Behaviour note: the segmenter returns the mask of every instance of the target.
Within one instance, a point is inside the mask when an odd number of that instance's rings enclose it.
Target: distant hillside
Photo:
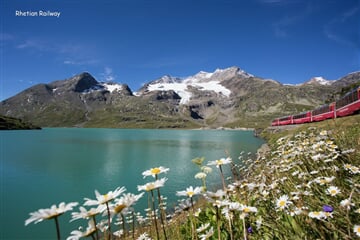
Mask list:
[[[272,118],[312,109],[332,99],[339,98],[343,90],[360,83],[360,72],[352,73],[334,81],[330,81],[319,77],[311,79],[300,85],[284,85],[274,80],[257,77],[237,67],[232,67],[225,69],[218,69],[211,73],[201,71],[195,75],[184,78],[178,78],[167,75],[149,82],[136,92],[132,92],[128,85],[108,82],[104,83],[98,81],[88,73],[82,73],[71,78],[33,86],[0,103],[0,114],[23,119],[44,127],[103,127],[126,128],[161,128],[234,127],[256,127],[268,125]]]
[[[0,115],[0,130],[26,130],[35,129],[39,129],[41,128],[33,125],[33,124],[25,122],[23,120],[15,118],[3,116]]]

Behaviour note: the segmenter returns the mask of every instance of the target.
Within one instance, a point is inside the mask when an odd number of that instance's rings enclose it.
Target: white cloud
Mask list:
[[[6,33],[1,32],[0,35],[0,41],[6,41],[13,40],[15,37],[13,35]]]
[[[112,68],[108,67],[105,67],[104,70],[104,72],[100,74],[103,81],[110,82],[110,81],[114,81],[115,79],[115,74],[114,76]]]
[[[359,42],[360,40],[358,35],[358,31],[355,30],[350,32],[344,31],[348,28],[344,28],[345,25],[349,25],[353,21],[358,21],[359,9],[359,7],[355,7],[353,8],[348,10],[337,17],[333,19],[327,24],[324,26],[323,31],[324,35],[329,39],[340,44],[352,47],[359,48],[360,48]],[[359,27],[359,24],[357,24],[357,27]]]
[[[75,65],[79,66],[88,65],[93,65],[99,62],[98,61],[98,60],[93,59],[87,60],[79,60],[69,59],[62,62],[66,65]]]

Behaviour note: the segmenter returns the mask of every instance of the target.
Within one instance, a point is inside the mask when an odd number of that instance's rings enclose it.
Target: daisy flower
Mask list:
[[[30,213],[30,215],[31,217],[25,221],[25,226],[32,222],[36,223],[35,224],[45,220],[53,219],[63,214],[64,213],[73,209],[73,207],[77,206],[78,204],[77,202],[73,202],[66,204],[63,202],[61,203],[60,203],[58,207],[56,205],[52,205],[51,208],[47,209],[39,209],[38,211]]]
[[[186,196],[191,198],[192,196],[197,195],[201,193],[201,187],[196,187],[194,188],[191,186],[185,189],[187,190],[184,191],[177,191],[176,195],[179,196]]]
[[[340,202],[341,207],[343,207],[347,209],[350,209],[353,205],[354,207],[354,203],[351,202],[351,199],[345,199]]]
[[[205,223],[207,224],[203,224],[198,228],[197,229],[197,233],[199,233],[205,231],[210,225],[210,223]]]
[[[358,236],[360,237],[360,225],[355,225],[353,229],[354,233]]]
[[[136,204],[136,203],[144,194],[144,192],[141,193],[137,195],[130,193],[125,194],[119,199],[117,199],[115,203],[112,207],[112,212],[115,214],[117,214],[128,210],[131,206]]]
[[[244,205],[241,204],[239,208],[239,210],[245,212],[243,213],[248,213],[252,212],[256,213],[257,212],[257,208],[255,207],[248,206]]]
[[[326,191],[327,194],[333,196],[337,195],[337,194],[341,193],[340,189],[338,187],[334,186],[330,186]]]
[[[139,185],[137,186],[138,190],[139,191],[143,191],[141,190],[147,191],[151,191],[158,188],[163,187],[165,183],[167,180],[167,178],[161,178],[161,179],[154,181],[156,182],[151,182],[147,183],[144,185]]]
[[[35,224],[44,220],[48,220],[53,219],[55,220],[57,235],[57,239],[61,240],[60,239],[60,231],[58,217],[64,213],[73,209],[73,207],[77,206],[78,204],[77,202],[73,202],[66,204],[64,202],[60,203],[58,207],[56,205],[52,205],[51,208],[47,209],[39,209],[38,211],[30,213],[30,218],[25,221],[25,226],[32,222],[36,223]]]
[[[98,214],[103,212],[106,208],[106,206],[104,205],[100,205],[96,208],[91,208],[90,210],[86,210],[84,207],[80,206],[79,208],[80,212],[71,212],[72,218],[70,222],[71,222],[75,220],[82,219],[87,219],[95,216]]]
[[[93,221],[90,221],[89,220],[87,229],[83,232],[79,230],[75,230],[71,232],[71,236],[68,237],[67,240],[77,240],[81,238],[88,237],[95,233],[97,230],[94,225]]]
[[[197,179],[202,179],[206,178],[207,174],[203,172],[200,172],[194,175],[196,176],[193,176]]]
[[[85,200],[84,206],[100,205],[105,204],[115,199],[116,198],[126,190],[125,187],[119,187],[114,190],[115,191],[110,191],[106,194],[102,195],[96,190],[95,189],[96,200],[93,200],[88,198],[84,198]]]
[[[202,166],[201,169],[201,171],[207,174],[211,173],[212,172],[212,168],[207,166]]]
[[[228,164],[232,162],[232,159],[228,157],[229,158],[222,158],[218,160],[208,162],[207,166],[208,164],[209,166],[213,165],[217,165],[215,166],[218,167],[222,165]]]
[[[288,205],[292,204],[292,202],[290,201],[288,196],[286,195],[282,195],[281,197],[276,200],[276,208],[280,209],[281,210],[285,209]]]
[[[140,235],[137,239],[138,240],[151,240],[151,239],[148,234],[149,233],[144,233]]]
[[[211,227],[208,231],[203,234],[199,235],[200,240],[205,240],[210,238],[214,233],[213,227]]]
[[[167,168],[160,166],[161,167],[152,168],[149,170],[144,171],[142,174],[144,177],[142,178],[148,177],[146,176],[151,176],[155,178],[156,176],[157,175],[161,173],[167,173],[169,170],[169,168]]]
[[[326,217],[325,212],[321,211],[316,211],[312,212],[309,212],[308,216],[312,218],[319,219],[317,220],[325,219]]]

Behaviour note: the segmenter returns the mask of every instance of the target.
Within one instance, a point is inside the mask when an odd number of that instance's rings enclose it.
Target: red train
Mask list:
[[[342,98],[335,102],[328,104],[324,105],[313,110],[293,115],[286,116],[279,118],[273,120],[271,126],[277,126],[295,124],[300,124],[304,123],[322,121],[327,119],[331,119],[351,115],[360,112],[360,86],[345,94]]]

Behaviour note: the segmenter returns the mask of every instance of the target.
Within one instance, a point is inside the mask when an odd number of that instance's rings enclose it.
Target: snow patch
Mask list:
[[[113,83],[104,83],[102,84],[101,84],[105,89],[112,93],[112,92],[116,91],[120,91],[123,90],[123,86],[119,84]]]
[[[187,79],[186,81],[179,83],[158,83],[149,85],[148,88],[149,91],[167,91],[172,90],[178,94],[181,98],[180,104],[185,104],[190,101],[192,94],[188,89],[188,85],[196,88],[201,91],[213,91],[219,94],[229,97],[231,93],[231,91],[223,86],[217,81],[203,82],[193,82],[192,83],[193,79]]]
[[[331,81],[327,80],[322,77],[315,77],[312,79],[321,85],[331,85],[332,83]]]

